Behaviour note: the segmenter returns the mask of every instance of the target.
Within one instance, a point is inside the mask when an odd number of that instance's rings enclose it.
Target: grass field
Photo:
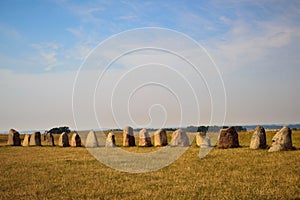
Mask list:
[[[0,182],[1,186],[0,193],[0,199],[300,199],[300,131],[292,131],[293,143],[297,150],[291,151],[269,153],[265,150],[249,150],[250,139],[253,132],[249,132],[239,132],[239,139],[241,148],[231,149],[220,149],[214,148],[203,160],[198,157],[199,150],[194,141],[191,146],[180,158],[170,165],[158,171],[140,174],[133,174],[117,171],[107,167],[95,159],[84,147],[78,148],[46,147],[16,147],[6,146],[7,135],[0,135],[0,152],[1,164],[0,171],[1,175]],[[159,147],[142,148],[135,147],[124,148],[134,152],[156,151]],[[271,146],[271,139],[275,132],[267,130],[267,143]],[[122,143],[121,133],[116,133],[117,145]],[[56,144],[58,139],[56,135]]]

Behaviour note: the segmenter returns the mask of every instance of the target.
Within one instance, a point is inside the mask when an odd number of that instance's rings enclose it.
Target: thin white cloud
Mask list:
[[[32,44],[31,46],[39,52],[39,56],[38,57],[34,57],[34,60],[40,64],[42,66],[43,66],[45,71],[49,71],[53,69],[55,67],[59,66],[63,64],[63,62],[58,59],[58,51],[62,46],[61,44],[52,42],[47,42],[49,43],[44,43]]]
[[[66,58],[69,59],[81,60],[82,61],[94,47],[95,45],[92,44],[87,42],[80,42],[76,44],[72,47],[73,48],[67,50],[63,53]]]
[[[135,15],[123,15],[125,16],[120,16],[119,19],[126,20],[131,20],[139,18]]]
[[[80,38],[84,37],[83,28],[81,25],[79,28],[67,28],[66,30],[74,35],[75,37]]]

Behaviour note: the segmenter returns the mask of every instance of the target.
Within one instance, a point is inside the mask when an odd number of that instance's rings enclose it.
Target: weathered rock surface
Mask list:
[[[52,133],[50,132],[45,132],[44,135],[44,141],[46,141],[47,145],[51,146],[55,146],[54,139],[54,137]]]
[[[144,127],[141,131],[140,129],[139,136],[139,146],[146,147],[152,146],[151,140],[150,136],[148,132]]]
[[[263,149],[267,147],[266,142],[266,136],[265,129],[261,126],[257,126],[252,136],[250,144],[250,148],[253,149]]]
[[[58,145],[62,147],[66,147],[70,146],[69,143],[69,138],[67,133],[64,132],[60,135]]]
[[[228,127],[230,128],[221,129],[220,132],[219,136],[218,145],[216,145],[220,148],[235,148],[239,147],[239,143],[238,134],[234,127]]]
[[[167,134],[165,130],[161,129],[157,130],[154,134],[154,146],[164,146],[168,145],[167,136]]]
[[[268,151],[269,152],[273,152],[280,151],[289,150],[293,149],[292,144],[292,136],[290,128],[286,126],[283,127],[283,128],[278,131],[272,139],[272,145]]]
[[[30,137],[32,137],[28,134],[27,133],[24,137],[24,139],[22,145],[23,146],[29,146],[30,141]]]
[[[73,147],[81,147],[81,138],[80,137],[77,133],[73,133],[71,139],[70,145]]]
[[[185,147],[190,145],[189,142],[188,136],[187,136],[186,132],[181,129],[179,129],[174,132],[173,131],[172,138],[172,139],[170,143],[171,146],[181,146]]]
[[[30,138],[30,142],[29,145],[32,146],[41,146],[41,133],[39,132],[36,132],[32,133],[32,134]]]
[[[196,135],[196,145],[202,148],[211,147],[211,145],[210,138],[205,134],[207,133],[202,132],[198,132]]]
[[[19,146],[21,145],[21,141],[19,132],[13,129],[10,129],[8,132],[8,138],[7,145]]]
[[[123,146],[136,146],[135,141],[134,133],[133,132],[133,128],[129,126],[128,126],[124,128],[123,133]]]
[[[94,131],[90,131],[87,136],[86,140],[85,147],[90,148],[94,148],[99,146],[97,137],[95,132]]]
[[[116,147],[116,145],[115,136],[113,132],[109,132],[106,139],[106,147]]]

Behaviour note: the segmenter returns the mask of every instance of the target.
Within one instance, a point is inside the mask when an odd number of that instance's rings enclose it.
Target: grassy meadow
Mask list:
[[[222,149],[214,148],[204,159],[198,159],[199,150],[194,141],[191,146],[180,158],[170,165],[158,171],[140,174],[134,174],[117,171],[106,166],[97,160],[83,147],[76,148],[72,147],[63,148],[58,146],[52,147],[47,146],[35,147],[18,147],[6,146],[7,134],[0,135],[0,156],[1,160],[0,175],[0,199],[300,199],[300,130],[292,132],[293,145],[297,150],[269,153],[265,150],[249,150],[250,141],[253,131],[239,132],[240,148],[230,149]],[[155,151],[161,147],[151,147],[147,148],[137,147],[128,147],[124,150],[139,152]],[[271,139],[276,131],[267,131],[267,143],[271,146]],[[122,132],[115,132],[118,146],[122,144]],[[58,144],[58,135],[55,135],[55,143]]]

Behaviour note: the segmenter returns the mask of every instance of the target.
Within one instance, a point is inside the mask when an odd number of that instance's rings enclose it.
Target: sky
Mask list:
[[[14,128],[18,130],[47,129],[58,126],[68,126],[72,129],[121,128],[128,124],[134,127],[155,127],[201,125],[289,124],[300,123],[300,61],[299,57],[300,45],[300,2],[296,0],[253,1],[221,0],[203,1],[82,1],[55,0],[34,1],[13,0],[0,2],[0,131]],[[106,70],[105,66],[116,57],[126,51],[149,46],[157,48],[139,50],[121,57]],[[201,73],[197,73],[180,55],[183,55],[195,63]],[[158,48],[169,49],[164,51]]]

